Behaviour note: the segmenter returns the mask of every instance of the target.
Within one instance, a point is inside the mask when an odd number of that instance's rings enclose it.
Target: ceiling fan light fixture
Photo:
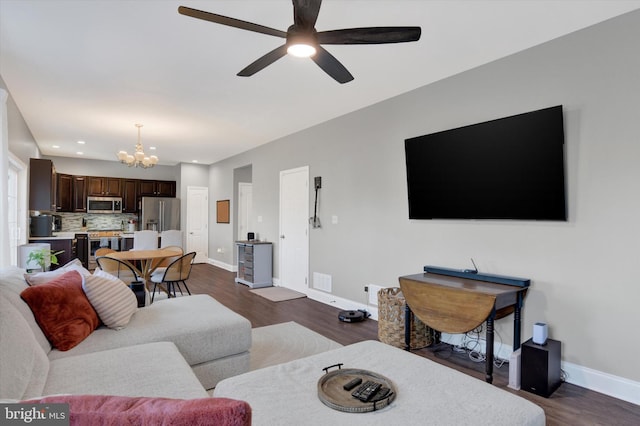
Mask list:
[[[305,32],[298,30],[291,26],[287,35],[287,53],[295,57],[306,58],[310,57],[316,54],[316,50],[317,40],[314,33]]]
[[[287,53],[293,56],[303,58],[307,58],[313,56],[316,52],[316,48],[310,44],[302,43],[293,44],[289,45],[287,49]]]

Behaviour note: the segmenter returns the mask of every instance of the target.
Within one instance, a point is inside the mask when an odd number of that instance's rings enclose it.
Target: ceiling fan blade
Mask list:
[[[308,29],[314,29],[322,2],[322,0],[292,0],[294,9],[294,25],[299,28]]]
[[[419,40],[421,33],[421,27],[368,27],[364,28],[356,28],[325,31],[317,33],[317,39],[319,43],[324,44],[379,44],[409,42]]]
[[[239,76],[246,77],[251,76],[256,73],[273,63],[287,54],[287,45],[283,45],[264,55],[246,67],[237,74]]]
[[[183,15],[216,23],[241,29],[260,33],[279,37],[286,38],[287,34],[286,32],[257,24],[241,20],[220,15],[183,6],[179,6],[178,12]]]
[[[342,84],[352,81],[354,78],[350,73],[336,58],[323,48],[321,46],[317,46],[317,51],[315,55],[310,57],[314,62],[328,74],[337,81]]]

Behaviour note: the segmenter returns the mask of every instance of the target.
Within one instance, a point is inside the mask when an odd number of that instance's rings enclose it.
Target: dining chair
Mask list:
[[[151,230],[143,230],[141,231],[135,231],[133,237],[133,246],[132,250],[150,250],[158,248],[158,232]]]
[[[112,249],[107,247],[101,247],[96,250],[94,256],[96,258],[102,256],[106,256],[107,254],[115,252],[116,251]],[[96,271],[102,269],[98,266],[97,265],[95,269]]]
[[[165,230],[160,233],[160,247],[163,248],[171,246],[176,246],[183,247],[183,231],[179,230]]]
[[[112,248],[103,247],[98,249],[95,252],[95,256],[96,258],[99,257],[107,255],[107,254],[115,252],[117,250],[110,249]]]
[[[141,279],[130,265],[120,260],[105,256],[96,257],[96,261],[101,270],[118,278],[126,284],[129,285],[133,282],[141,281]]]
[[[167,250],[175,251],[176,255],[165,258],[160,260],[157,265],[153,265],[153,272],[151,276],[158,276],[162,277],[167,267],[174,261],[184,254],[183,250],[181,246],[163,246],[162,249]]]
[[[168,297],[176,297],[176,285],[181,294],[183,294],[180,284],[181,282],[183,284],[189,295],[191,295],[190,291],[186,283],[191,271],[193,260],[195,258],[196,252],[191,252],[181,256],[170,264],[166,269],[162,275],[151,276],[151,280],[154,284],[151,300],[153,302],[156,290],[158,285],[165,284]]]

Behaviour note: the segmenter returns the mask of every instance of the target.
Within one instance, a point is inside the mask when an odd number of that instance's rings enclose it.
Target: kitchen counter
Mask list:
[[[74,239],[76,234],[89,234],[92,232],[86,231],[76,231],[78,232],[71,231],[66,232],[53,232],[52,236],[46,237],[29,237],[29,240],[37,241],[40,240],[57,240]],[[134,237],[134,232],[122,232],[120,236],[121,238],[125,238],[129,239]]]
[[[53,236],[45,237],[29,237],[29,240],[37,241],[40,240],[57,240],[74,239],[76,234],[87,234],[87,232],[55,232],[51,235]]]

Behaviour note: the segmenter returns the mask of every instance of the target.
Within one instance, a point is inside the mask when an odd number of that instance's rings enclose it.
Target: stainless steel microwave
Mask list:
[[[117,213],[122,213],[122,197],[88,197],[87,202],[87,213],[98,213],[102,214]]]

